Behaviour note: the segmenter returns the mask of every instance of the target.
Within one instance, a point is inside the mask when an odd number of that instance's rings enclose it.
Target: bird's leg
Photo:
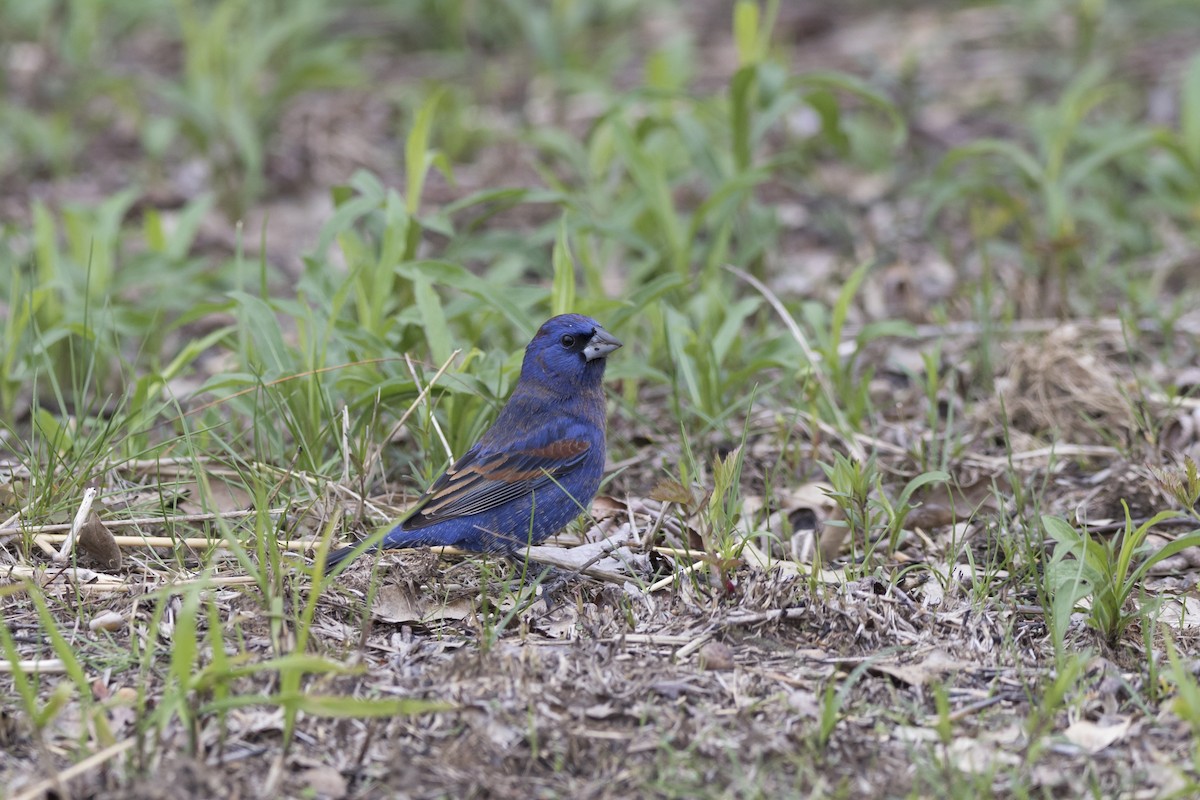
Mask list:
[[[542,597],[546,605],[546,613],[548,614],[556,608],[558,604],[560,593],[567,588],[569,581],[576,573],[563,570],[549,565],[539,576],[542,588]]]
[[[511,552],[507,557],[521,576],[524,587],[535,591],[540,584],[542,591],[542,599],[546,602],[547,614],[556,607],[558,593],[565,587],[569,579],[576,573],[566,571],[553,566],[539,564],[531,560],[526,556]]]

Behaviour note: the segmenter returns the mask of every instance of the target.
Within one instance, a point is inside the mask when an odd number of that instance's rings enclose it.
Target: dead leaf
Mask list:
[[[591,517],[597,521],[617,517],[627,517],[629,512],[629,504],[623,501],[608,495],[598,495],[594,499],[590,508]]]
[[[318,766],[306,770],[298,775],[297,779],[310,790],[316,797],[337,800],[346,796],[348,787],[346,780],[336,769],[326,766]]]
[[[540,618],[536,622],[536,631],[550,639],[569,639],[574,638],[579,622],[579,613],[576,604],[559,602],[549,614]]]
[[[970,666],[951,657],[942,651],[935,649],[927,653],[922,661],[917,663],[877,662],[870,665],[869,671],[887,675],[911,686],[922,686],[946,673],[963,669]]]
[[[1108,722],[1099,723],[1086,720],[1079,720],[1071,724],[1063,734],[1069,741],[1090,754],[1094,754],[1121,740],[1128,731],[1131,725],[1131,720],[1127,718],[1118,718]]]
[[[1169,575],[1185,573],[1193,570],[1200,569],[1200,547],[1188,547],[1170,556],[1155,564],[1149,571],[1149,575]],[[1146,539],[1147,550],[1152,552],[1161,548],[1173,541],[1175,537],[1152,532]]]
[[[662,479],[654,486],[649,495],[649,499],[660,502],[677,504],[689,513],[697,511],[704,505],[708,498],[709,490],[698,484],[688,487],[673,479]]]
[[[977,738],[965,737],[957,737],[945,748],[948,761],[958,770],[976,774],[994,772],[1003,767],[1015,765],[1021,761],[1019,756],[1004,747],[1018,747],[1024,735],[1023,729],[1018,724],[1011,724],[995,730],[991,730]]]
[[[1179,596],[1168,600],[1162,604],[1160,613],[1159,620],[1176,629],[1194,629],[1200,626],[1200,599],[1192,596]]]
[[[104,525],[95,511],[92,511],[79,531],[77,539],[77,545],[101,570],[114,571],[120,568],[122,561],[122,553],[113,536]]]
[[[372,607],[372,617],[380,621],[399,624],[413,623],[424,624],[451,621],[459,621],[469,618],[474,612],[473,605],[467,597],[454,600],[429,599],[417,594],[406,586],[395,584],[388,584],[381,588]]]

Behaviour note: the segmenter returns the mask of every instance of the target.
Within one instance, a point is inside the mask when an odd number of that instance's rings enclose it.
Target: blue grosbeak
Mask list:
[[[411,513],[385,536],[377,548],[386,549],[447,545],[473,551],[512,554],[529,544],[540,544],[587,510],[599,486],[605,462],[605,400],[602,383],[607,356],[623,344],[592,319],[574,313],[554,317],[543,324],[526,349],[518,383],[503,410],[478,442],[439,477],[417,502]],[[355,552],[353,546],[330,552],[325,567],[330,570]]]

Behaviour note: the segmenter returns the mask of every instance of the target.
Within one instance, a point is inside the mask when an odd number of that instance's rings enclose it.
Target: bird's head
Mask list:
[[[552,318],[543,324],[528,346],[522,367],[522,380],[532,379],[547,380],[559,385],[582,387],[600,384],[607,356],[623,344],[591,318],[576,314],[565,314]]]

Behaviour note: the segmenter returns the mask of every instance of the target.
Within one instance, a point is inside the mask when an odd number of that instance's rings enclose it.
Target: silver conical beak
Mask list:
[[[605,357],[622,346],[622,342],[602,328],[596,328],[583,351],[585,358],[589,362],[596,359]]]

